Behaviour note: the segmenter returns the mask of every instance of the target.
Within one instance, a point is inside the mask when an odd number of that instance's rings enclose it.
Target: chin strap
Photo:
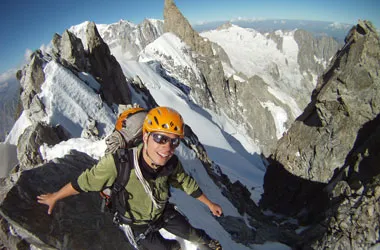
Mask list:
[[[156,170],[160,167],[162,167],[154,163],[152,158],[150,156],[147,151],[147,149],[145,149],[146,154],[150,160],[151,162],[151,164],[150,164],[153,169]]]
[[[147,150],[148,146],[147,143],[148,145],[148,141],[150,134],[149,132],[146,144],[144,144],[144,149],[146,154],[150,160],[151,162],[151,164],[150,164],[152,168],[156,170],[160,167],[162,166],[155,164],[153,159],[150,156]]]

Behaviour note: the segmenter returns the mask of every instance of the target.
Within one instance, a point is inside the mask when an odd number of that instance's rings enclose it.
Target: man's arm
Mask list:
[[[79,192],[73,188],[72,184],[70,183],[68,183],[58,191],[53,193],[44,194],[37,196],[37,202],[39,203],[48,205],[48,214],[50,215],[57,201],[66,197],[74,195],[79,194]]]
[[[222,209],[218,204],[214,203],[208,199],[206,195],[202,193],[197,199],[209,207],[210,211],[212,212],[214,216],[220,217],[223,213]]]

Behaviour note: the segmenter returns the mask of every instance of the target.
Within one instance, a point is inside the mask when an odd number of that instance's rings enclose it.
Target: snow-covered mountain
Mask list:
[[[231,22],[231,23],[240,27],[254,29],[262,33],[268,33],[273,32],[278,30],[289,31],[296,29],[302,29],[307,31],[318,37],[326,36],[330,37],[334,37],[338,42],[343,43],[346,36],[348,32],[354,24],[350,24],[334,22],[319,21],[301,20],[273,19],[261,19],[239,18],[234,19],[222,21],[210,22],[206,22],[192,25],[198,32],[202,32],[206,31],[213,30],[227,22]]]
[[[135,60],[138,56],[141,50],[142,50],[150,43],[163,34],[163,21],[154,19],[145,19],[143,22],[137,25],[125,20],[120,20],[119,22],[111,24],[97,24],[97,28],[102,38],[108,45],[114,56],[120,61],[129,60]],[[84,22],[84,23],[70,27],[69,30],[75,35],[82,40],[82,41],[86,50],[87,41],[86,34],[86,28],[89,22]]]
[[[127,60],[137,60],[148,63],[166,79],[176,85],[189,95],[193,102],[204,107],[211,108],[207,103],[217,101],[216,105],[223,108],[223,113],[240,125],[239,129],[248,134],[251,139],[258,142],[260,150],[268,154],[275,142],[286,131],[290,124],[301,112],[308,102],[312,89],[316,86],[317,76],[321,74],[326,67],[331,56],[338,49],[338,44],[331,44],[319,43],[315,38],[305,35],[303,31],[276,32],[264,34],[254,30],[229,25],[201,34],[219,46],[213,48],[223,64],[224,79],[232,78],[235,83],[229,83],[231,90],[235,89],[238,100],[234,98],[226,101],[219,101],[223,92],[215,93],[219,86],[211,87],[204,83],[205,76],[197,64],[198,56],[185,44],[180,44],[178,37],[173,36],[168,39],[163,36],[163,20],[146,19],[142,23],[137,25],[124,20],[109,25],[103,24],[96,25],[100,35],[120,64]],[[68,29],[81,40],[85,50],[87,45],[86,29],[88,21]],[[257,107],[254,112],[248,112],[244,110],[251,110],[251,102],[241,95],[246,92],[255,92]],[[257,115],[265,119],[265,127],[261,124],[255,124]],[[162,52],[163,48],[171,50]]]

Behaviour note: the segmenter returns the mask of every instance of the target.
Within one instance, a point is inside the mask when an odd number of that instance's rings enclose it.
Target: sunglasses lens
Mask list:
[[[175,139],[171,139],[171,146],[173,147],[177,147],[179,145],[180,141],[180,139],[178,138],[173,138]]]
[[[161,144],[167,144],[165,143],[170,142],[170,145],[173,147],[177,147],[179,145],[180,141],[180,139],[178,138],[173,138],[173,139],[167,136],[161,134],[153,133],[152,134],[153,139],[156,143]]]

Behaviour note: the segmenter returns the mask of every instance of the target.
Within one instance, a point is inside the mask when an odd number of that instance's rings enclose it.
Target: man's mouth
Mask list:
[[[171,155],[169,154],[165,153],[167,154],[163,153],[157,152],[158,155],[163,158],[167,158]]]

